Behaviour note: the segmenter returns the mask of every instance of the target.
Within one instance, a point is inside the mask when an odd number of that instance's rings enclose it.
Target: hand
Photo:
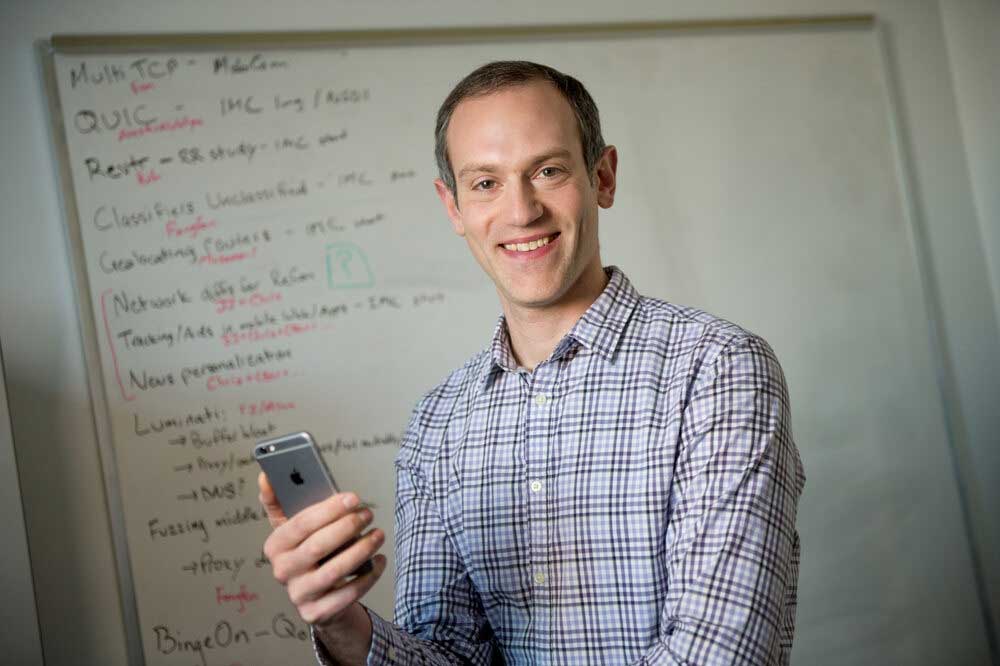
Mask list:
[[[323,625],[326,634],[340,626],[346,631],[356,631],[360,624],[367,624],[370,638],[370,625],[367,614],[358,602],[381,576],[386,564],[385,556],[376,553],[384,541],[384,533],[378,528],[362,534],[373,518],[370,509],[361,507],[358,497],[353,493],[339,493],[298,513],[290,519],[285,516],[263,471],[258,478],[260,493],[259,497],[274,530],[264,544],[264,553],[270,560],[274,577],[287,588],[289,597],[302,619],[310,625]],[[369,559],[373,559],[373,568],[369,573],[351,578],[351,573]],[[363,622],[359,624],[359,611],[364,614]]]

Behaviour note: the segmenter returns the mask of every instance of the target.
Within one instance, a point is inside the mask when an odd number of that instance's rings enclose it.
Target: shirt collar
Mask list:
[[[598,354],[609,361],[613,361],[625,327],[639,302],[639,295],[623,272],[615,266],[609,266],[604,269],[610,280],[604,290],[557,346],[549,360],[560,357],[577,344]],[[515,373],[519,369],[512,352],[505,317],[500,315],[489,348],[489,356],[483,368],[480,383],[481,388],[485,388],[497,369]]]
[[[605,268],[609,281],[603,292],[577,322],[567,335],[575,339],[581,346],[597,353],[609,361],[613,361],[625,328],[639,302],[640,296],[623,272],[614,265]]]

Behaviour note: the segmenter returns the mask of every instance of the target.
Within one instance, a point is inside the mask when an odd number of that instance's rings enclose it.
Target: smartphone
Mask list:
[[[339,492],[336,484],[311,434],[303,431],[260,441],[255,445],[254,456],[267,477],[286,516],[290,517],[302,510]],[[360,575],[371,570],[372,564],[370,559],[351,574]],[[318,566],[336,554],[339,550],[319,561]],[[348,547],[349,543],[340,549]]]

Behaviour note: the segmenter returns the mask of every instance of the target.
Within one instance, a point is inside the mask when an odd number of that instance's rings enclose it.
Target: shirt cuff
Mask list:
[[[313,646],[314,654],[320,666],[336,666],[322,642],[318,637],[314,626],[309,625],[311,638]]]
[[[398,630],[395,626],[381,618],[377,613],[365,607],[371,620],[372,626],[372,643],[368,655],[366,663],[371,666],[391,665],[400,663],[399,658],[402,653],[402,646]],[[310,631],[315,655],[318,663],[322,666],[337,666],[322,642],[318,637],[314,627],[310,626]]]
[[[368,666],[394,665],[401,663],[401,657],[403,653],[403,647],[399,630],[392,624],[386,621],[373,611],[367,608],[372,624],[372,642],[367,661]]]

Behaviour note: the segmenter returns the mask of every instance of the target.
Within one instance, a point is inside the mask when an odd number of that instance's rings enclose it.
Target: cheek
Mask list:
[[[558,211],[558,215],[571,225],[571,233],[576,236],[584,235],[589,225],[594,224],[588,217],[589,203],[585,194],[578,191],[568,192],[553,203],[553,210]]]
[[[490,276],[494,276],[494,270],[491,259],[482,245],[470,236],[465,237],[472,257],[480,267],[484,271]]]
[[[467,228],[464,237],[469,248],[475,259],[482,265],[487,260],[487,242],[481,236],[476,233],[475,229]]]
[[[553,194],[559,199],[564,210],[568,212],[572,211],[574,217],[582,216],[582,212],[595,203],[595,198],[596,194],[586,180],[570,182],[566,187],[561,188]]]
[[[493,214],[489,207],[480,202],[466,202],[463,206],[463,210],[460,220],[463,229],[463,233],[467,238],[476,239],[482,239],[488,236],[488,231]]]

